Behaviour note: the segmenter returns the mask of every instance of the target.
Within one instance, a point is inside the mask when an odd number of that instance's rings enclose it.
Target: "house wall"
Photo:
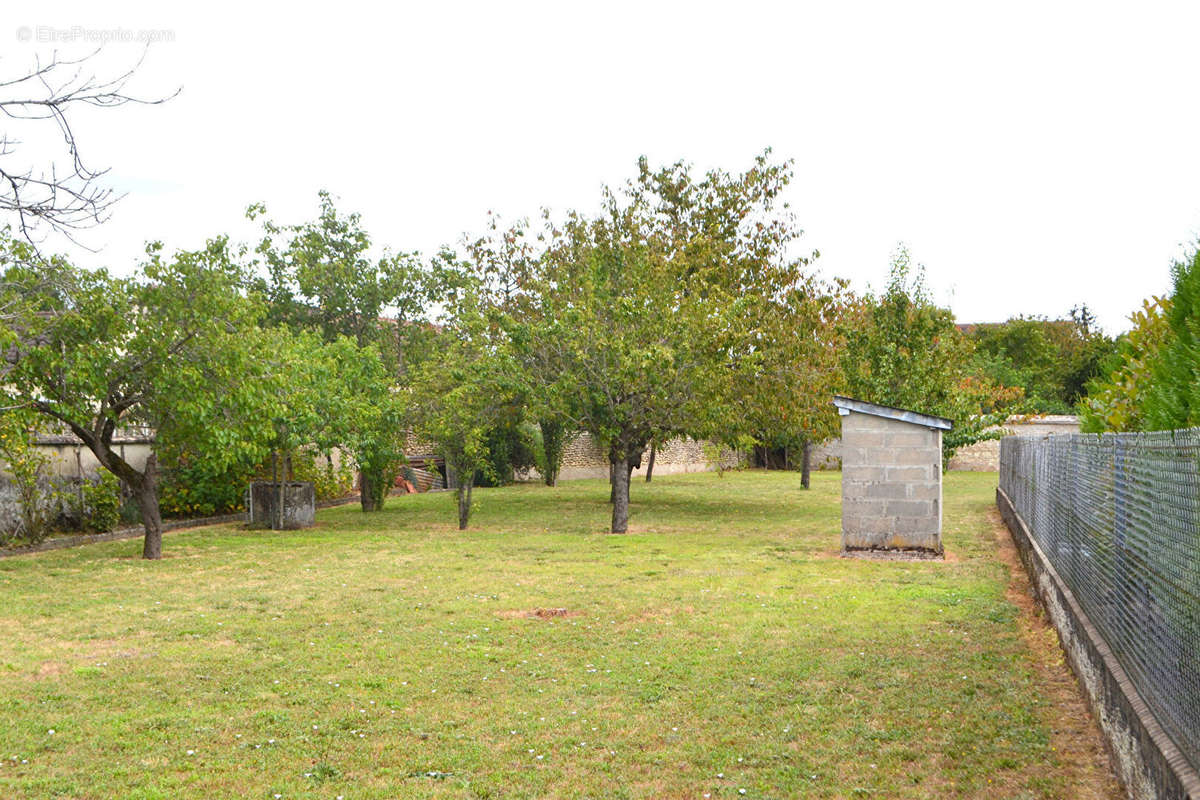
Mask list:
[[[844,550],[882,548],[942,551],[941,431],[910,423],[857,412],[842,416],[842,459],[843,521],[842,546]]]
[[[101,468],[98,461],[89,448],[80,443],[42,440],[37,443],[38,450],[50,459],[46,469],[47,474],[62,477],[80,478],[95,475]],[[130,440],[132,441],[114,443],[114,451],[137,470],[142,471],[152,450],[152,442],[148,440]]]

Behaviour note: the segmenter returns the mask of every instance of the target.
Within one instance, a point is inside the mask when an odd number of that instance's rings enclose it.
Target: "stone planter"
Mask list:
[[[283,486],[284,511],[282,525],[279,524],[278,508],[280,496],[280,485],[275,482],[255,482],[250,485],[247,507],[249,523],[253,526],[269,527],[275,529],[297,529],[311,527],[315,524],[315,492],[313,484],[309,482],[288,481]]]

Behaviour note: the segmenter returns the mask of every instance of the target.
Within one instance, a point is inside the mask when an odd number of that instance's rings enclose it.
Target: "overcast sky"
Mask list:
[[[143,95],[181,94],[163,106],[98,111],[78,120],[83,156],[128,194],[109,223],[83,237],[98,253],[78,260],[127,272],[149,239],[191,248],[215,233],[251,234],[242,217],[249,202],[264,201],[277,220],[294,223],[316,215],[318,189],[333,191],[344,210],[358,210],[378,243],[427,252],[482,228],[489,208],[508,217],[532,215],[540,208],[595,208],[601,185],[630,177],[638,156],[739,170],[767,145],[796,164],[790,199],[823,273],[849,278],[857,289],[880,286],[896,242],[905,241],[926,269],[934,294],[964,321],[998,321],[1020,313],[1059,316],[1085,300],[1113,333],[1144,297],[1169,290],[1169,264],[1200,232],[1200,61],[1196,56],[1200,4],[1006,3],[545,3],[293,4],[284,12],[238,4],[97,3],[6,6],[0,37],[4,77],[23,71],[36,53],[80,53],[108,29],[135,40],[145,30],[156,38],[132,88]],[[141,45],[127,41],[109,44],[102,55],[115,69],[140,57]]]

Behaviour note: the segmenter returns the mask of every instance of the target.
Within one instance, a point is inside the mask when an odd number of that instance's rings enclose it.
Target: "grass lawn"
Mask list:
[[[1016,606],[1006,598],[1010,572],[998,557],[991,517],[995,474],[951,473],[945,486],[946,563],[868,562],[838,558],[839,474],[818,473],[805,493],[794,473],[663,476],[634,486],[630,535],[606,536],[608,485],[595,481],[478,491],[472,531],[458,532],[450,493],[393,498],[384,512],[367,516],[352,505],[320,512],[317,529],[278,533],[218,527],[166,535],[163,562],[142,562],[139,541],[115,542],[0,561],[0,797],[110,798],[705,797],[1079,797],[1054,735],[1062,709],[1043,685]],[[540,618],[527,612],[562,608],[568,615]]]

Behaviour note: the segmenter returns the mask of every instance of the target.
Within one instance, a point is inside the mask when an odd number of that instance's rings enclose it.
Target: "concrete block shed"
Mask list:
[[[903,550],[942,553],[942,432],[952,428],[951,420],[914,411],[890,407],[836,395],[834,401],[842,420],[842,551],[865,550]]]

